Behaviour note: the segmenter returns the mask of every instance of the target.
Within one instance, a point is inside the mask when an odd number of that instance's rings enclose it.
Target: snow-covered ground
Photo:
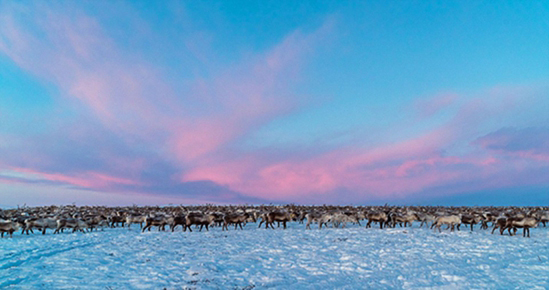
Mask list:
[[[353,226],[343,229],[305,230],[302,224],[292,223],[287,230],[256,229],[257,224],[248,224],[243,231],[222,231],[218,228],[205,232],[165,232],[154,231],[141,233],[136,225],[132,230],[118,228],[90,233],[38,234],[27,236],[18,234],[0,240],[0,287],[48,289],[58,288],[105,289],[165,288],[170,289],[349,289],[425,288],[448,289],[499,289],[518,288],[522,289],[549,288],[549,229],[543,228],[531,229],[531,238],[523,238],[521,234],[513,237],[495,234],[482,230],[438,233],[414,224],[413,228],[382,229]]]

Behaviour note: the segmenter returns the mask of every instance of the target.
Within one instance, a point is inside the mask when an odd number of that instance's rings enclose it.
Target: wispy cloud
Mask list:
[[[549,162],[549,129],[544,127],[515,128],[511,127],[507,127],[488,134],[477,139],[472,143],[502,156],[512,156],[523,159],[529,159],[544,162]]]

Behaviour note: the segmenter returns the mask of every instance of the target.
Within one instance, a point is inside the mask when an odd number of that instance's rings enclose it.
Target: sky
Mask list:
[[[274,203],[321,204],[548,205],[549,196],[549,1],[102,1],[0,1],[0,206],[83,203],[88,205]]]

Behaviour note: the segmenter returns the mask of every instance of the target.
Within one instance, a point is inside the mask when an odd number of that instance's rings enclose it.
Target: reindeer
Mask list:
[[[213,223],[215,216],[211,214],[205,214],[201,212],[189,212],[186,217],[186,228],[188,228],[192,233],[191,225],[196,225],[196,226],[200,225],[200,232],[205,225],[207,231],[209,231],[209,225],[213,224]]]
[[[213,225],[215,226],[219,226],[223,227],[225,220],[225,214],[221,212],[213,212],[210,214],[214,217],[213,220]]]
[[[57,219],[57,226],[55,232],[54,230],[54,234],[56,234],[63,230],[65,228],[71,228],[73,229],[73,233],[78,230],[82,232],[83,233],[85,233],[84,229],[88,228],[88,224],[82,220],[75,218],[59,218],[61,219]]]
[[[413,222],[420,219],[416,213],[407,213],[406,215],[402,215],[393,212],[389,214],[389,219],[391,222],[392,227],[396,227],[397,222],[401,228],[403,223],[406,228],[409,223],[411,227]]]
[[[273,230],[274,228],[273,224],[275,221],[280,222],[283,224],[285,230],[287,226],[287,222],[290,221],[295,218],[295,214],[293,213],[277,211],[275,211],[267,213],[266,218],[266,227],[267,229],[269,225]]]
[[[540,223],[542,223],[544,227],[546,227],[546,223],[549,222],[549,211],[541,211],[531,215],[534,217],[538,219]]]
[[[322,214],[318,221],[319,227],[320,230],[322,227],[322,225],[326,225],[326,227],[328,227],[328,223],[333,221],[334,215],[333,213],[326,213]],[[333,228],[333,223],[332,226]]]
[[[124,227],[125,222],[125,218],[123,216],[119,215],[112,215],[107,218],[108,223],[109,223],[111,228],[115,228],[118,224],[119,225],[122,227]]]
[[[128,225],[128,229],[130,229],[131,225],[134,224],[139,224],[141,230],[143,227],[143,223],[146,223],[147,216],[143,215],[129,215],[127,216],[126,217],[126,224]]]
[[[169,219],[169,223],[171,231],[174,232],[174,231],[178,224],[182,226],[182,231],[186,231],[186,215],[178,215],[174,217]]]
[[[321,214],[315,212],[305,213],[305,218],[307,219],[306,228],[307,229],[311,229],[310,226],[311,223],[315,222],[319,222],[319,221],[322,216]]]
[[[507,222],[507,218],[505,217],[498,217],[493,223],[493,228],[491,233],[493,234],[495,230],[499,228],[500,230],[500,235],[503,235],[503,232],[506,226]]]
[[[85,217],[84,216],[84,220],[87,224],[89,228],[90,232],[99,227],[101,227],[101,230],[103,230],[103,227],[108,225],[107,217],[103,215],[89,215]]]
[[[246,223],[249,217],[250,217],[248,213],[244,212],[245,213],[240,213],[228,214],[224,216],[224,223],[222,229],[223,230],[228,230],[228,225],[230,224],[234,224],[235,228],[236,231],[238,225],[243,230],[242,223]]]
[[[530,237],[530,228],[534,228],[538,226],[539,222],[537,219],[529,217],[524,217],[526,218],[508,218],[506,222],[505,226],[502,231],[503,231],[507,228],[510,235],[511,236],[512,236],[516,234],[517,228],[523,228],[523,237]],[[511,233],[511,230],[513,230],[513,233]]]
[[[460,224],[461,222],[461,217],[458,215],[450,215],[448,216],[441,216],[437,217],[432,227],[434,226],[436,231],[437,227],[440,233],[441,231],[441,226],[444,224],[448,225],[449,229],[451,226],[451,231],[454,231],[455,226]]]
[[[15,221],[7,220],[0,220],[0,227],[1,237],[3,238],[5,233],[8,233],[11,239],[13,232],[14,232],[18,230],[21,224]]]
[[[345,228],[347,222],[356,223],[360,224],[357,217],[354,215],[349,214],[345,213],[336,213],[331,216],[331,218],[332,226],[338,228],[342,223],[342,228]]]
[[[25,220],[25,225],[22,232],[26,232],[27,236],[29,234],[29,230],[33,233],[32,229],[34,228],[41,229],[43,235],[45,235],[46,231],[47,228],[54,229],[58,228],[57,227],[57,220],[54,218],[40,218],[36,219],[29,219]]]
[[[388,217],[386,213],[384,212],[373,212],[367,214],[368,223],[366,224],[366,228],[370,228],[372,222],[378,222],[380,225],[380,229],[382,229],[384,223],[387,223],[388,219]]]
[[[436,217],[434,215],[426,213],[421,213],[423,214],[418,214],[418,219],[421,223],[420,224],[420,228],[424,226],[422,225],[426,225],[428,228],[429,226],[428,222],[433,223],[436,219]]]
[[[465,225],[469,224],[472,232],[473,230],[474,224],[480,223],[481,219],[479,216],[475,215],[467,214],[463,214],[461,217],[461,222]],[[457,227],[458,231],[460,229],[460,225],[458,225]]]
[[[488,229],[488,223],[491,222],[493,226],[494,225],[497,217],[491,212],[484,212],[481,216],[481,229]]]
[[[145,227],[142,228],[142,233],[146,230],[150,230],[152,226],[156,226],[158,227],[158,231],[164,231],[165,229],[166,224],[170,223],[169,222],[167,217],[162,215],[157,215],[159,216],[149,216],[145,218]]]

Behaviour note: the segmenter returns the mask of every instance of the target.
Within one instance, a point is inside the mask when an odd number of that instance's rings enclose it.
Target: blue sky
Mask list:
[[[531,203],[549,202],[543,191],[548,188],[549,144],[549,4],[544,1],[400,1],[218,1],[16,2],[0,1],[0,188],[6,205],[28,202],[33,199],[42,203],[96,202],[106,204],[231,202],[366,203],[383,201],[401,203],[424,201],[459,203],[460,197],[476,196],[480,203],[500,194],[509,203],[514,203],[511,192],[535,188]],[[529,203],[521,197],[515,202]]]

